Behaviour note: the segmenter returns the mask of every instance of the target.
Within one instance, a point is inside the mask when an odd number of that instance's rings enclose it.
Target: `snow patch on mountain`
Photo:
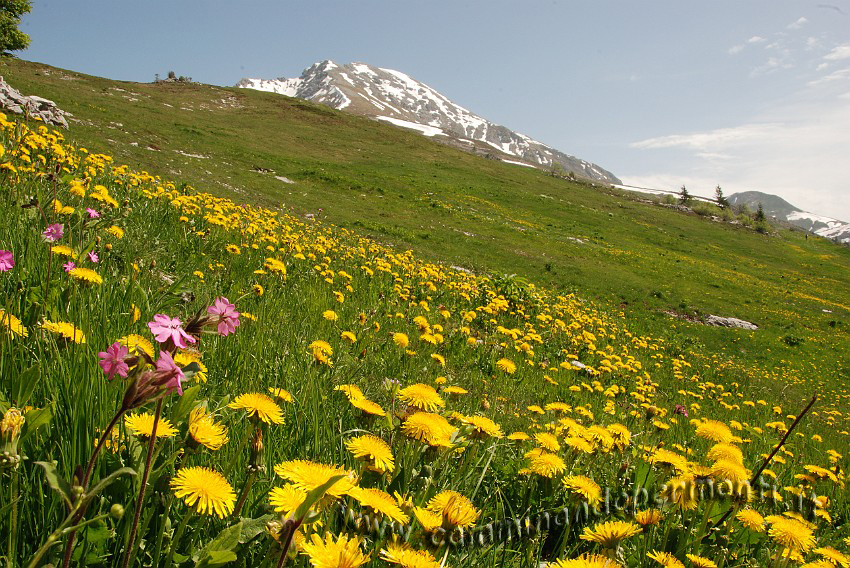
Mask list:
[[[419,124],[395,118],[382,116],[375,117],[379,120],[385,121],[401,127],[412,129],[421,132],[423,135],[431,137],[432,136],[444,134],[442,130],[436,127]]]

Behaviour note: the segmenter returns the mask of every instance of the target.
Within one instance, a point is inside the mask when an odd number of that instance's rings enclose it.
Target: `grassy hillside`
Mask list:
[[[423,568],[618,566],[783,566],[826,558],[845,564],[848,533],[846,390],[835,368],[843,335],[841,271],[842,250],[786,234],[763,236],[463,155],[384,127],[283,99],[260,96],[248,109],[281,107],[314,155],[323,164],[319,132],[330,147],[361,132],[372,151],[393,136],[416,152],[445,156],[438,204],[417,201],[432,165],[409,177],[406,198],[365,197],[361,224],[393,223],[386,240],[414,244],[427,259],[324,222],[223,198],[143,172],[94,150],[111,134],[67,99],[84,126],[67,137],[36,123],[0,120],[0,560],[11,566],[401,566]],[[802,323],[746,333],[705,328],[655,313],[674,306],[673,287],[716,292],[694,300],[748,308],[763,321]],[[534,276],[536,270],[563,288],[584,286],[601,301],[513,278],[478,276],[426,260],[435,257]],[[203,155],[208,168],[232,168],[250,142],[223,137],[219,142],[180,150]],[[333,204],[346,163],[328,147],[324,178],[304,175],[295,180]],[[475,235],[492,230],[493,240],[418,237],[411,227],[426,221],[452,223]],[[345,176],[385,176],[418,170],[384,158],[371,168],[351,158]],[[550,271],[525,261],[523,245],[563,257]],[[51,70],[46,79],[66,82],[93,100],[92,81]],[[156,152],[129,145],[126,151],[176,160],[163,145]],[[818,328],[823,302],[829,300],[835,325]],[[182,85],[188,98],[228,91]],[[798,416],[812,392],[821,396],[810,415]],[[536,203],[544,187],[552,202],[562,209]],[[779,287],[796,266],[800,281]],[[386,156],[405,154],[398,144],[386,146]],[[575,243],[574,259],[556,246]],[[467,176],[471,190],[450,184]],[[368,213],[366,203],[392,204]],[[725,299],[732,288],[747,297]]]
[[[846,346],[850,331],[850,249],[783,229],[769,236],[646,203],[622,193],[548,177],[543,172],[482,159],[435,143],[417,134],[299,100],[254,91],[179,83],[137,84],[97,78],[19,60],[5,60],[0,71],[18,89],[53,99],[75,116],[70,134],[78,143],[167,178],[190,181],[198,189],[244,201],[283,208],[299,215],[309,213],[434,260],[442,260],[480,272],[516,274],[561,290],[576,290],[632,317],[644,329],[666,336],[683,350],[693,347],[752,364],[782,379],[801,374],[844,384],[850,377]],[[663,311],[736,317],[757,323],[762,329],[755,333],[713,329],[668,318]],[[286,184],[275,175],[295,181]]]

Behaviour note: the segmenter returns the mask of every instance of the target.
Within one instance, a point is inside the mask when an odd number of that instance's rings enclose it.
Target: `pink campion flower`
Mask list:
[[[677,414],[684,415],[682,416],[688,417],[689,415],[687,408],[684,406],[676,403],[674,411],[674,415]]]
[[[116,374],[125,379],[128,375],[129,367],[125,360],[129,355],[129,349],[118,342],[114,342],[105,352],[99,352],[98,355],[100,358],[99,364],[107,375],[108,379],[112,380]]]
[[[63,224],[56,223],[48,226],[42,234],[47,241],[54,242],[60,240],[64,235],[64,228]]]
[[[164,351],[160,351],[159,358],[156,363],[156,371],[168,380],[164,384],[170,391],[177,390],[179,395],[183,395],[182,383],[185,379],[185,375],[180,367],[174,361],[171,355]]]
[[[220,297],[215,300],[213,305],[209,307],[207,311],[212,317],[210,321],[217,324],[218,333],[224,337],[234,332],[236,327],[240,325],[239,318],[240,314],[236,309],[235,305],[230,303],[226,297]]]
[[[88,256],[89,261],[93,263],[98,263],[99,261],[99,257],[96,252],[92,251],[90,251],[87,256]]]
[[[94,209],[90,208],[87,207],[86,209],[87,215],[88,213],[89,218],[93,219],[102,217],[100,213]]]
[[[76,264],[72,261],[69,260],[69,261],[64,264],[62,266],[65,271],[65,272],[69,273],[74,269],[76,268]]]
[[[5,272],[11,270],[15,265],[14,256],[12,252],[7,250],[0,250],[0,272]]]
[[[195,343],[196,339],[185,332],[182,327],[182,322],[176,318],[171,318],[164,314],[156,314],[153,321],[149,322],[148,326],[158,342],[163,343],[171,339],[175,345],[180,348],[187,348],[186,340],[190,343]]]

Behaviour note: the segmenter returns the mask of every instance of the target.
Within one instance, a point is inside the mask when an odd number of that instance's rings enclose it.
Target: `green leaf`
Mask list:
[[[184,390],[183,394],[179,399],[179,401],[172,412],[171,419],[176,423],[183,422],[185,418],[189,415],[190,411],[195,407],[195,403],[200,392],[200,385],[196,385]]]
[[[193,556],[196,567],[209,566],[218,566],[237,559],[233,551],[239,545],[239,541],[242,531],[243,523],[241,521],[221,531],[217,537],[211,541]]]
[[[25,421],[23,430],[19,442],[20,447],[34,434],[39,430],[49,425],[52,418],[52,406],[48,406],[43,408],[31,410],[25,414]]]
[[[239,543],[243,544],[255,538],[259,535],[265,532],[266,524],[270,521],[275,518],[275,515],[269,514],[253,519],[241,519],[242,525],[242,530],[239,539]]]
[[[135,476],[138,474],[132,468],[124,467],[113,472],[101,481],[91,489],[85,493],[84,502],[88,502],[98,495],[110,485],[123,475]]]
[[[232,551],[228,550],[216,550],[208,553],[205,558],[195,565],[197,567],[202,567],[206,568],[210,567],[223,566],[238,559],[237,555]]]
[[[328,481],[312,490],[308,493],[305,499],[292,515],[297,520],[301,520],[305,518],[310,508],[323,497],[328,490],[338,481],[347,475],[340,475],[332,476]]]
[[[34,366],[19,374],[17,378],[17,393],[14,400],[18,407],[25,407],[37,384],[41,376],[40,369],[38,366]]]
[[[56,466],[51,462],[47,462],[39,461],[34,463],[44,469],[46,479],[49,485],[65,502],[70,510],[73,506],[73,495],[70,483],[57,473]]]

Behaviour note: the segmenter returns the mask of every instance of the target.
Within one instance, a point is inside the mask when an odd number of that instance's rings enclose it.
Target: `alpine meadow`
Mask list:
[[[0,73],[16,90],[52,100],[71,115],[67,131],[9,111],[0,118],[0,565],[11,567],[72,566],[401,567],[850,567],[850,497],[846,488],[850,451],[850,248],[792,227],[755,221],[751,214],[705,203],[678,206],[658,197],[619,190],[605,183],[485,158],[389,124],[282,95],[182,81],[119,82],[18,59],[2,58]],[[749,329],[708,325],[726,317],[754,323]]]

